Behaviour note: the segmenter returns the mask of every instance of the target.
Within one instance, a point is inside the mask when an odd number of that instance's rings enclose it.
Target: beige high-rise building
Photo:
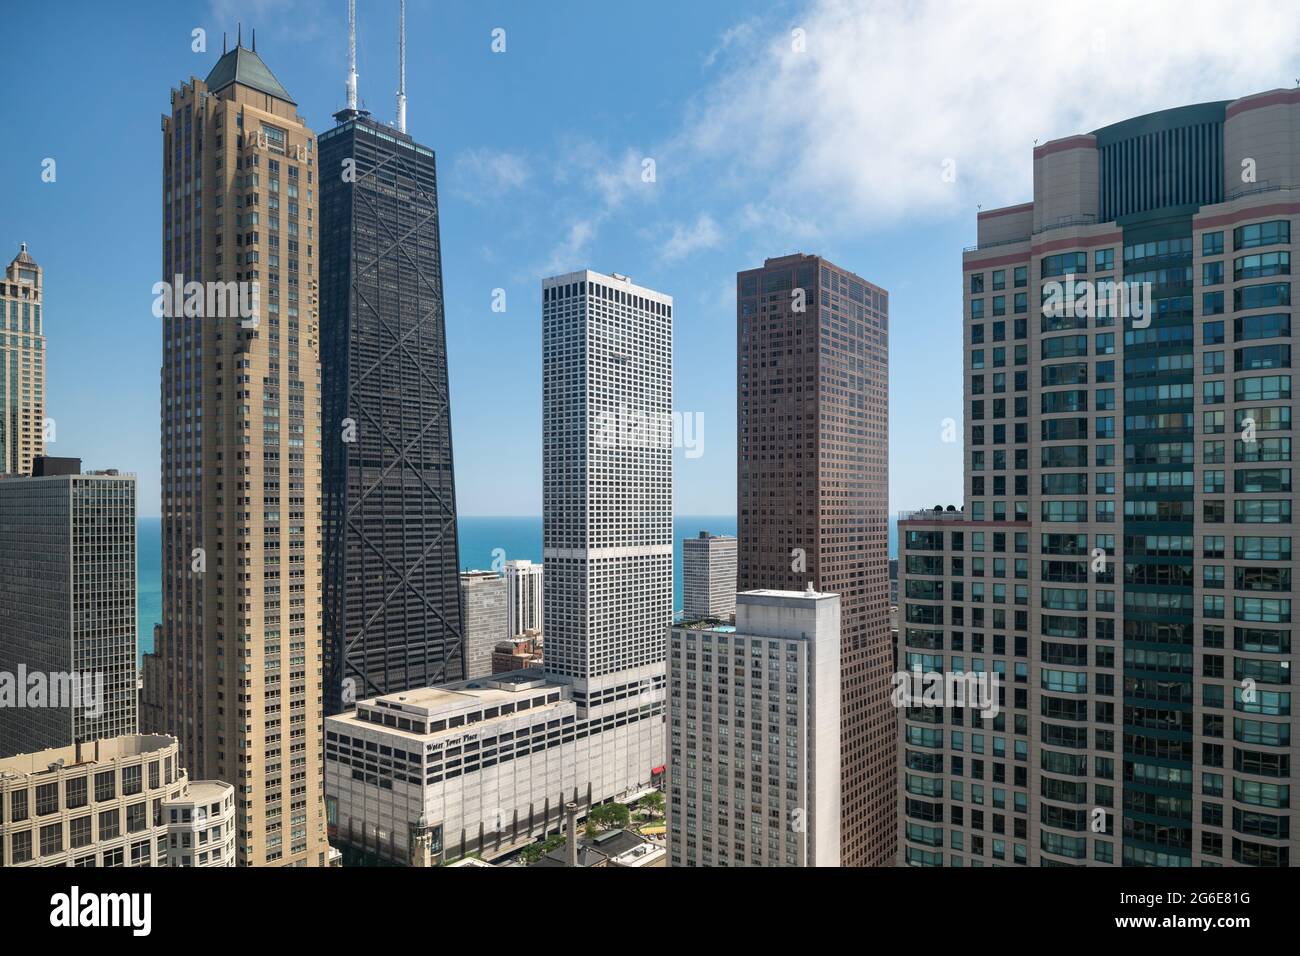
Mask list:
[[[163,115],[163,282],[154,289],[163,332],[162,413],[163,616],[160,650],[166,730],[179,738],[184,761],[198,776],[226,780],[235,786],[236,852],[239,865],[328,865],[322,763],[321,433],[316,264],[318,189],[314,134],[298,115],[295,102],[255,52],[239,44],[223,55],[204,81],[194,78],[171,91],[171,112]]]
[[[129,734],[0,758],[0,867],[225,867],[234,865],[234,803],[231,785],[221,781],[192,781],[178,759],[177,740],[167,735]]]
[[[0,474],[31,475],[34,457],[45,454],[44,428],[45,412],[45,339],[43,331],[43,274],[23,243],[0,281]]]

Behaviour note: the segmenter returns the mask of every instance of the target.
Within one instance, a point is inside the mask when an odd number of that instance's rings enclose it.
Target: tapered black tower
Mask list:
[[[459,679],[463,676],[461,616],[459,606],[456,512],[434,153],[400,130],[374,121],[366,111],[350,107],[335,115],[339,125],[320,136],[322,374],[323,378],[325,713],[339,713],[356,699]]]

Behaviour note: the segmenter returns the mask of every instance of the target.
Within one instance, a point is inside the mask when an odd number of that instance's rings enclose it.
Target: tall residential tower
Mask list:
[[[240,45],[224,53],[205,80],[194,78],[171,92],[171,111],[162,117],[163,215],[162,519],[163,601],[162,637],[167,730],[179,739],[184,762],[199,777],[229,781],[235,788],[239,865],[327,865],[322,759],[321,422],[316,272],[318,170],[314,135],[298,114],[295,103],[255,51]],[[194,308],[166,308],[179,282],[201,293]]]
[[[1035,148],[1033,202],[980,213],[977,247],[964,253],[965,512],[919,515],[902,525],[903,647],[908,668],[999,672],[1006,680],[1001,714],[986,722],[970,711],[919,708],[905,712],[902,728],[900,837],[905,861],[915,865],[1289,866],[1295,716],[1291,706],[1293,557],[1291,257],[1300,202],[1300,164],[1293,131],[1300,127],[1300,89],[1161,111]]]
[[[766,260],[763,267],[737,275],[738,435],[738,591],[769,589],[803,591],[810,583],[816,591],[839,594],[843,645],[840,657],[842,706],[841,866],[888,866],[895,862],[895,714],[889,700],[893,664],[888,619],[887,519],[888,503],[888,293],[820,257],[797,254]]]

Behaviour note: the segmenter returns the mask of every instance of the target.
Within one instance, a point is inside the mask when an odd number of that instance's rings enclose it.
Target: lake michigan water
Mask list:
[[[462,569],[488,569],[492,566],[495,549],[503,549],[506,559],[528,559],[539,563],[542,559],[542,520],[540,516],[499,517],[493,516],[463,516],[458,520],[460,565]],[[138,521],[138,604],[139,647],[141,654],[151,651],[153,646],[153,626],[161,621],[161,553],[160,518],[143,518]],[[736,516],[697,516],[679,515],[674,518],[674,610],[681,610],[681,540],[686,537],[696,537],[700,531],[731,535],[736,533]],[[889,552],[892,557],[897,555],[897,520],[891,517],[889,529]]]

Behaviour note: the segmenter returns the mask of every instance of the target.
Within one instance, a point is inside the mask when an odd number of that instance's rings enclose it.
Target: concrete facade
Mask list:
[[[685,538],[682,542],[683,564],[683,617],[695,619],[710,617],[726,620],[735,615],[737,562],[737,541],[735,537],[700,532],[697,538]]]
[[[422,829],[433,843],[428,858],[433,865],[477,851],[490,856],[533,841],[563,825],[564,804],[572,800],[587,809],[609,799],[630,797],[649,787],[651,766],[662,754],[662,717],[647,705],[633,712],[582,717],[568,681],[548,678],[537,670],[524,670],[476,681],[467,681],[359,702],[355,711],[326,719],[326,787],[337,807],[336,842],[394,865],[421,865],[412,840]]]
[[[839,866],[841,862],[841,621],[838,595],[812,592],[757,590],[737,594],[735,626],[710,621],[675,623],[670,633],[670,788],[667,802],[669,853],[671,866]]]
[[[462,654],[467,679],[490,676],[493,672],[492,663],[494,651],[506,628],[507,616],[507,578],[492,571],[466,571],[460,573],[459,583],[464,647]]]

